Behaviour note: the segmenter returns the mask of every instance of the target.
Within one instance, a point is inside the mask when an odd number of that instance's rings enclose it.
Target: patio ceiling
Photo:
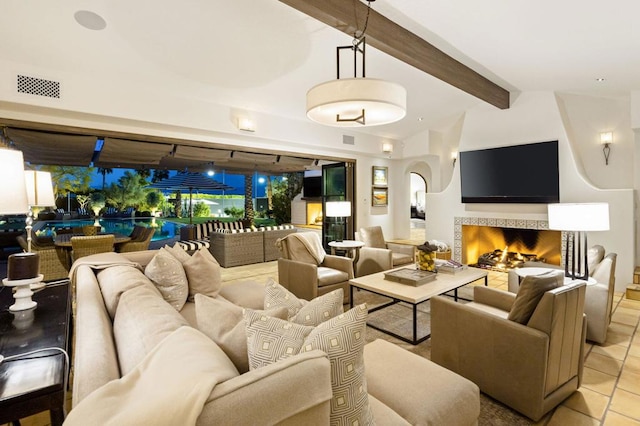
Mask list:
[[[6,142],[23,152],[26,162],[37,165],[93,166],[104,168],[115,168],[185,170],[200,172],[213,168],[238,173],[255,171],[276,174],[288,172],[302,171],[317,166],[319,159],[315,157],[296,156],[289,153],[266,153],[250,152],[232,147],[214,145],[205,147],[189,145],[189,141],[148,140],[154,138],[144,137],[145,141],[132,138],[112,137],[104,137],[104,143],[99,151],[96,151],[97,136],[84,135],[9,127],[4,127],[3,135]]]

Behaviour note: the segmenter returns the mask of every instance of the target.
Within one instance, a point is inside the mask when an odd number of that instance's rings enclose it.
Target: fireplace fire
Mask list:
[[[501,271],[521,267],[525,262],[534,261],[544,262],[547,260],[543,257],[539,257],[535,254],[526,254],[518,252],[509,251],[507,246],[503,249],[496,249],[491,252],[485,253],[479,256],[477,263],[470,266]]]
[[[462,225],[462,245],[461,256],[462,262],[472,266],[500,271],[507,271],[511,269],[521,267],[525,262],[539,261],[560,266],[561,256],[561,232],[557,231],[536,229],[527,229],[473,225]]]

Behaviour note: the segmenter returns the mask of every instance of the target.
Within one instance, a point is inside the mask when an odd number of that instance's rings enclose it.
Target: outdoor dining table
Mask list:
[[[60,234],[55,236],[54,243],[56,246],[70,249],[72,247],[71,240],[72,237],[80,236],[84,236],[84,234]],[[111,234],[109,233],[100,233],[97,235],[114,235],[115,239],[114,245],[116,245],[131,241],[131,237],[122,234],[116,233]]]

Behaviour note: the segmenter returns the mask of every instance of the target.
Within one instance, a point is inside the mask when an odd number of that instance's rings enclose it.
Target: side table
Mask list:
[[[562,273],[564,276],[564,271],[561,269],[552,268],[536,267],[523,267],[521,268],[516,268],[515,272],[518,277],[520,283],[524,277],[531,275],[539,275],[555,273]],[[590,277],[586,281],[586,285],[593,285],[598,283],[594,278]],[[571,278],[565,277],[564,280],[564,284],[567,284],[572,281]]]
[[[337,241],[332,241],[327,244],[331,247],[331,254],[335,255],[337,250],[344,251],[349,258],[350,256],[353,260],[354,275],[356,275],[356,266],[359,256],[360,248],[364,246],[364,242],[353,240],[344,240],[339,242]]]
[[[62,352],[54,349],[3,361],[0,365],[0,424],[12,422],[46,410],[50,410],[51,424],[55,426],[62,424],[65,416],[66,386],[69,369],[68,360]],[[69,353],[70,341],[71,312],[69,283],[65,282],[49,285],[34,294],[33,298],[37,303],[37,307],[31,310],[13,313],[9,312],[8,307],[14,302],[11,287],[0,287],[0,354],[6,357],[20,355],[49,348],[59,348]]]

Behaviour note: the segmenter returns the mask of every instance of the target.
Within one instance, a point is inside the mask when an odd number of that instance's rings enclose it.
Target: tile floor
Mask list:
[[[635,425],[640,426],[640,330],[638,326],[640,318],[640,301],[627,300],[621,293],[614,296],[614,313],[608,333],[607,341],[601,346],[587,343],[583,383],[580,389],[553,411],[536,424],[545,426],[588,425],[618,426]],[[264,283],[270,278],[277,279],[277,262],[263,263],[224,269],[222,275],[226,286],[238,281],[253,280]],[[49,424],[49,417],[47,413],[42,413],[21,421],[22,426],[44,426]],[[506,290],[507,286],[506,274],[491,271],[488,285]]]

